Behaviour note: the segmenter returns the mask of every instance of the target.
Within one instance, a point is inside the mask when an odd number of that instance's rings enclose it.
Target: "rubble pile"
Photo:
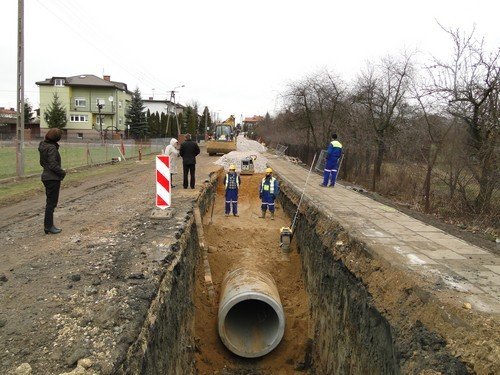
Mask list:
[[[263,154],[267,149],[258,142],[244,138],[243,136],[239,136],[237,140],[237,150],[224,155],[213,163],[215,164],[223,166],[225,170],[228,170],[230,165],[233,164],[236,166],[238,172],[241,171],[241,160],[248,157],[254,157],[254,171],[257,173],[264,173],[267,166],[267,158]]]
[[[237,151],[245,152],[247,151],[258,152],[263,153],[267,151],[267,148],[263,145],[256,141],[248,139],[240,135],[237,139]]]

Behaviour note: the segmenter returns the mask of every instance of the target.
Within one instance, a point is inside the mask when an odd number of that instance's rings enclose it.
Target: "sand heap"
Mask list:
[[[228,170],[230,165],[233,164],[236,166],[238,172],[241,171],[241,160],[247,157],[254,157],[254,169],[256,173],[264,173],[267,166],[267,158],[262,154],[267,151],[266,147],[255,141],[247,139],[240,135],[237,140],[237,150],[224,155],[213,163],[215,164],[223,166],[225,170]]]

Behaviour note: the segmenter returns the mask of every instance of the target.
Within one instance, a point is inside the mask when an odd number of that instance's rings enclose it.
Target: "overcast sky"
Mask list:
[[[150,0],[132,1],[110,0],[25,0],[25,95],[36,109],[39,104],[37,81],[54,76],[68,76],[84,74],[111,75],[112,80],[125,82],[132,91],[138,86],[144,98],[166,99],[175,86],[186,85],[177,92],[177,101],[186,104],[195,101],[215,112],[223,119],[233,113],[236,118],[275,112],[278,108],[277,96],[288,83],[323,68],[327,68],[349,81],[367,64],[389,54],[397,54],[403,50],[420,50],[422,59],[431,54],[445,56],[451,54],[450,38],[438,27],[437,20],[444,26],[469,30],[475,25],[478,36],[485,37],[489,50],[500,47],[500,1],[422,0],[417,2],[380,0],[363,1],[227,0]],[[17,0],[1,0],[0,45],[0,106],[16,106]]]

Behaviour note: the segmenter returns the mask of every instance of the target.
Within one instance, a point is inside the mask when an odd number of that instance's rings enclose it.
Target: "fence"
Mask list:
[[[277,144],[276,148],[275,149],[275,154],[278,158],[279,157],[285,154],[286,150],[287,150],[288,146],[280,144]]]
[[[324,171],[326,163],[326,150],[321,150],[317,159],[316,160],[315,170],[322,173]]]
[[[118,142],[105,141],[104,143],[96,142],[92,143],[76,142],[69,142],[61,141],[59,151],[61,155],[62,165],[64,169],[106,163],[123,156],[127,159],[139,157],[139,153],[144,155],[161,153],[165,146],[170,142],[170,138],[159,138],[141,142],[130,140],[122,143]],[[13,142],[2,142],[0,145],[0,179],[5,178],[16,176],[16,149]],[[24,152],[25,166],[25,175],[29,175],[40,173],[42,169],[39,163],[38,142],[25,142]]]

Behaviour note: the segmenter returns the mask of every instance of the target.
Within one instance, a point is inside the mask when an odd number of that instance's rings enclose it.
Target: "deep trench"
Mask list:
[[[199,262],[197,272],[197,289],[195,295],[195,333],[197,349],[196,358],[196,368],[199,374],[212,374],[216,371],[220,373],[233,374],[245,373],[252,374],[262,374],[293,373],[295,368],[301,366],[308,343],[309,312],[306,292],[302,277],[300,257],[294,244],[290,253],[283,253],[279,247],[279,235],[281,227],[290,225],[290,220],[280,207],[276,212],[275,220],[271,220],[268,213],[266,219],[260,219],[260,202],[258,196],[258,188],[262,175],[242,176],[238,209],[239,217],[224,217],[224,191],[220,183],[212,219],[210,209],[204,221],[204,239],[210,251],[208,255],[215,292],[215,306],[211,306],[204,289],[204,269]],[[250,270],[270,274],[274,280],[277,287],[286,317],[284,337],[276,348],[268,354],[259,358],[242,358],[232,353],[222,344],[217,331],[217,313],[222,281],[227,272],[236,269]],[[238,322],[244,322],[251,327],[253,321],[240,309],[255,310],[256,315],[275,317],[266,303],[247,302],[236,306],[232,312],[239,315]],[[229,314],[227,322],[231,331],[240,333],[234,327],[233,314]],[[276,327],[276,320],[271,318],[268,328]],[[272,334],[263,332],[258,336],[265,337]],[[253,330],[247,329],[248,335]]]
[[[354,276],[342,262],[334,257],[332,250],[325,245],[335,240],[335,231],[322,234],[329,237],[326,242],[314,227],[320,215],[316,210],[301,210],[289,254],[279,250],[279,226],[290,226],[290,216],[295,213],[297,198],[290,189],[284,189],[280,198],[275,221],[259,219],[260,207],[257,195],[259,176],[244,176],[240,196],[240,217],[223,217],[224,197],[220,174],[213,176],[197,203],[203,215],[205,239],[215,293],[215,303],[211,304],[206,283],[206,268],[203,263],[195,223],[191,220],[179,243],[181,255],[166,276],[150,315],[155,317],[143,337],[130,351],[121,372],[131,374],[388,374],[409,373],[404,350],[415,352],[421,349],[420,343],[413,344],[424,336],[410,337],[405,349],[395,337],[397,333],[382,313],[375,308],[370,295],[361,281]],[[286,327],[282,342],[272,352],[261,358],[249,359],[236,356],[222,344],[217,331],[217,308],[221,280],[224,274],[235,266],[262,267],[275,278],[286,316]],[[443,361],[442,373],[464,373],[450,356],[434,358],[432,353],[426,351],[423,355],[428,363]],[[417,365],[410,373],[420,373]],[[213,218],[210,209],[215,198]],[[440,344],[440,338],[436,337],[433,342]]]

